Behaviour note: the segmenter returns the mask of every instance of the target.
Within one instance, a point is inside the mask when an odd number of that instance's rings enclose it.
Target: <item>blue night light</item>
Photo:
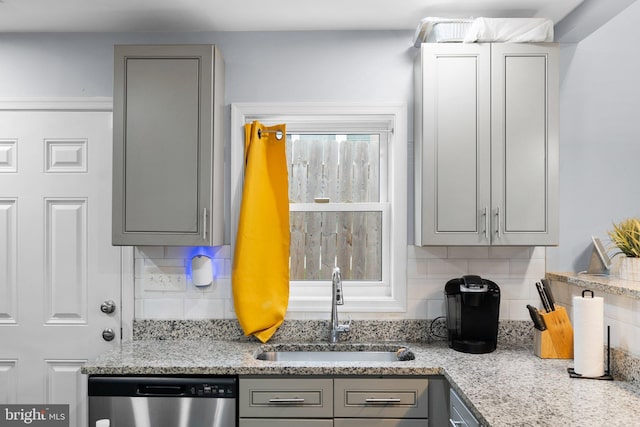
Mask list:
[[[188,280],[195,284],[193,278],[193,264],[192,260],[196,257],[200,256],[204,256],[208,258],[210,262],[212,275],[211,280],[215,280],[217,273],[215,265],[212,261],[216,252],[221,248],[218,247],[201,246],[197,247],[191,247],[187,255],[187,259],[190,261],[186,263],[186,275]]]

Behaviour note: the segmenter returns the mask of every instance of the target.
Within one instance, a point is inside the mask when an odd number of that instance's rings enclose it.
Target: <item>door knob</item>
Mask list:
[[[116,308],[116,303],[112,300],[106,300],[101,304],[100,308],[101,312],[105,313],[106,314],[110,314],[114,312]]]
[[[108,329],[103,330],[102,335],[103,339],[108,342],[113,340],[115,338],[115,334],[113,330],[110,328],[106,328]]]

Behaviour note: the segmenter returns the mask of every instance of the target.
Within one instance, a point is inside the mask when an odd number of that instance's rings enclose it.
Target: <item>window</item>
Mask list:
[[[267,125],[287,123],[286,149],[288,162],[291,236],[290,277],[290,311],[326,311],[328,306],[331,273],[335,265],[341,268],[345,298],[345,311],[406,311],[406,199],[407,195],[406,108],[398,105],[358,106],[335,104],[233,104],[232,109],[231,155],[232,197],[231,203],[232,217],[231,235],[234,240],[241,197],[244,136],[243,125],[256,119]]]
[[[388,232],[383,225],[383,217],[388,214],[386,199],[381,193],[380,182],[386,183],[386,173],[382,174],[380,165],[385,163],[381,156],[381,145],[386,148],[387,134],[361,132],[344,134],[320,133],[297,133],[294,125],[292,130],[288,130],[286,150],[289,169],[289,190],[291,231],[290,276],[292,282],[330,280],[333,268],[340,267],[343,281],[357,281],[382,282],[383,256],[383,246],[388,238]],[[318,123],[316,128],[331,132],[332,123]]]

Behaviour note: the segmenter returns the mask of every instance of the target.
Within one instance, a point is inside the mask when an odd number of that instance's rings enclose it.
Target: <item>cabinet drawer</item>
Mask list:
[[[479,427],[480,424],[455,391],[452,389],[450,392],[450,422],[452,426],[469,427]]]
[[[340,419],[335,419],[334,423],[334,427],[423,427],[427,426],[428,421],[425,419],[396,419],[382,418],[378,419],[372,418],[344,418]]]
[[[428,418],[428,379],[348,379],[342,378],[334,380],[335,417],[374,418]]]
[[[239,421],[239,427],[334,427],[333,419],[279,419],[275,418],[269,419],[241,419]]]
[[[333,383],[331,379],[304,378],[300,379],[262,378],[240,378],[239,414],[241,418],[250,418],[254,417],[267,418],[333,418]]]

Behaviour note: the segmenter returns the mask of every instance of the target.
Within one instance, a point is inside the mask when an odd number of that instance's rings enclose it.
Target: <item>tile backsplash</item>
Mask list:
[[[529,320],[526,304],[539,305],[534,283],[545,275],[545,247],[421,247],[409,246],[407,264],[407,311],[403,313],[343,313],[354,319],[433,319],[444,314],[444,285],[449,279],[468,274],[476,274],[495,282],[501,287],[501,301],[500,316],[501,320]],[[231,251],[230,246],[200,248],[148,246],[135,248],[135,318],[141,319],[235,319],[231,288]],[[197,288],[191,282],[189,268],[191,257],[197,253],[204,253],[212,258],[215,279],[212,285],[204,288]],[[329,317],[329,307],[326,312],[288,312],[286,318],[291,319],[325,319]]]

